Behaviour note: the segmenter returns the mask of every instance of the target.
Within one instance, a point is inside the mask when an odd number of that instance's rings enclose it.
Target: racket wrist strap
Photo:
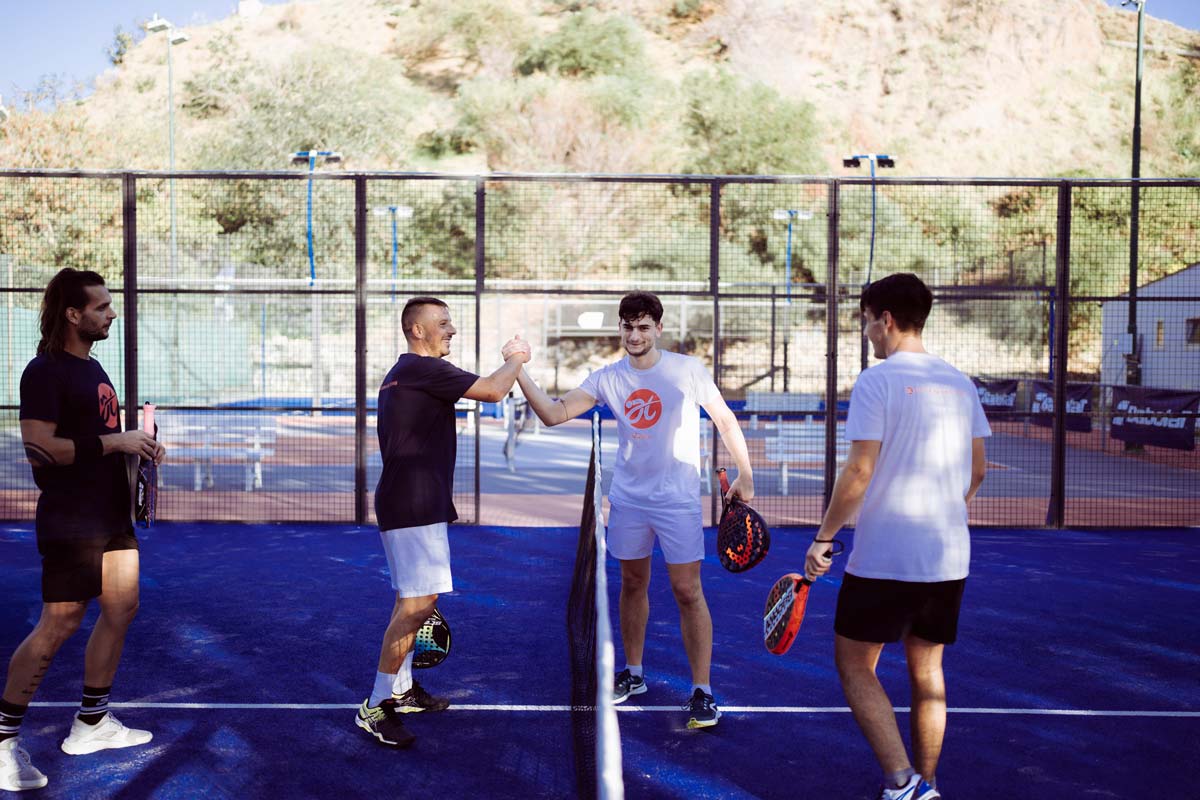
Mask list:
[[[98,435],[92,435],[72,438],[75,448],[75,464],[82,464],[95,463],[103,457],[103,445]]]

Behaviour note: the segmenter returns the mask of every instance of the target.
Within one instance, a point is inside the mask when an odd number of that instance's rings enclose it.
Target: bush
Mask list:
[[[815,144],[818,132],[811,105],[782,97],[773,89],[760,83],[748,83],[723,70],[693,74],[684,80],[683,87],[686,110],[683,124],[692,153],[684,172],[708,174],[795,174],[816,172],[820,165]]]
[[[536,72],[556,73],[567,77],[587,77],[609,74],[622,74],[644,71],[644,47],[638,31],[630,21],[621,16],[603,16],[590,8],[571,15],[559,29],[543,40],[527,48],[517,65],[518,72],[523,75],[530,75]]]

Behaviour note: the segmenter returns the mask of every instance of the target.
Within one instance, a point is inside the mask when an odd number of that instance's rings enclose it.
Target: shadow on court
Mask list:
[[[375,530],[324,526],[163,524],[143,534],[143,608],[131,631],[113,696],[121,720],[156,733],[148,747],[71,758],[57,750],[79,697],[84,635],[63,648],[26,719],[22,742],[52,782],[34,797],[341,797],[566,798],[576,795],[571,745],[565,616],[577,534],[572,528],[454,528],[451,536],[457,591],[441,601],[454,633],[453,653],[441,667],[415,674],[429,690],[450,696],[459,708],[406,719],[419,740],[412,750],[395,752],[377,745],[353,725],[354,709],[369,690],[391,601],[384,560]],[[1200,737],[1200,559],[1194,530],[1103,532],[990,530],[976,533],[958,644],[947,650],[950,717],[939,781],[947,798],[1175,797],[1192,786]],[[832,664],[832,616],[844,558],[812,591],[805,625],[788,656],[772,656],[761,646],[761,608],[766,590],[779,575],[799,568],[811,531],[779,528],[765,563],[742,576],[725,573],[711,557],[704,572],[716,637],[713,684],[725,716],[711,732],[686,731],[681,708],[691,686],[665,570],[656,554],[645,662],[650,690],[620,711],[626,795],[631,798],[869,798],[878,785],[878,770],[844,703]],[[40,613],[38,560],[30,524],[0,527],[0,563],[4,563],[0,655],[4,663]],[[885,649],[879,672],[897,707],[908,705],[901,650]],[[614,614],[617,569],[609,563]]]

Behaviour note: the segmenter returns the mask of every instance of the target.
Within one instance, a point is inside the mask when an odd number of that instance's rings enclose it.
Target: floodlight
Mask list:
[[[168,30],[172,27],[170,22],[160,17],[155,13],[153,17],[143,25],[144,30],[150,33],[155,33]]]
[[[326,163],[340,163],[342,160],[342,155],[337,152],[330,152],[317,155],[322,155]]]
[[[306,150],[305,152],[296,152],[291,154],[291,159],[293,164],[308,164],[310,159],[309,154]]]
[[[170,34],[169,37],[170,44],[174,45],[178,45],[188,41],[189,37],[183,32],[176,30],[175,32]]]
[[[788,210],[780,209],[774,209],[772,217],[777,220],[786,220],[790,218],[790,213]]]
[[[397,217],[407,219],[412,217],[414,213],[414,209],[409,206],[402,205],[395,207],[395,210]]]
[[[882,168],[895,168],[895,162],[892,158],[885,156],[878,156],[877,161],[878,165]]]
[[[856,168],[862,165],[860,161],[857,157],[849,157],[843,159],[843,166],[847,168]]]

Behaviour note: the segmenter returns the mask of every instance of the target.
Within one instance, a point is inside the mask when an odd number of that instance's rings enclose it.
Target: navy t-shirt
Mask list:
[[[458,517],[452,498],[454,469],[456,458],[456,423],[454,405],[480,376],[461,369],[440,358],[405,353],[401,355],[382,383],[378,399],[378,433],[383,469],[375,494],[375,512],[381,531],[453,521]]]
[[[132,529],[129,486],[124,456],[120,453],[112,453],[91,464],[51,465],[32,468],[35,483],[42,491],[37,504],[36,525],[39,538],[84,538],[109,536]],[[39,420],[55,423],[57,437],[66,438],[117,433],[121,431],[119,402],[111,381],[98,361],[62,353],[37,355],[25,368],[20,383],[20,419]]]

